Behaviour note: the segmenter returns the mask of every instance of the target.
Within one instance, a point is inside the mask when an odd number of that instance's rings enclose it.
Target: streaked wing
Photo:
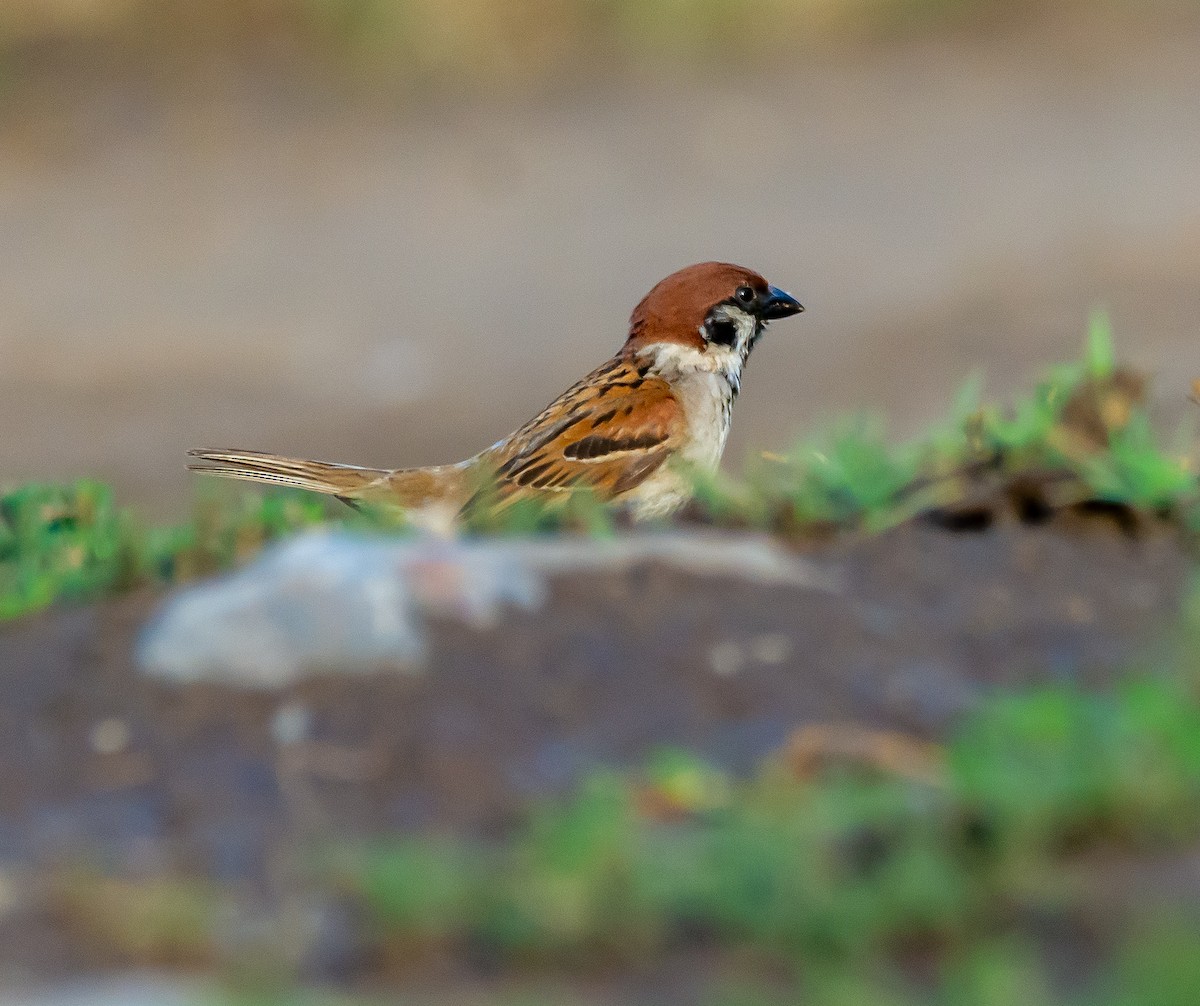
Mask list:
[[[590,488],[601,500],[611,500],[641,483],[683,445],[684,425],[679,404],[666,381],[647,375],[645,366],[618,357],[590,374],[501,444],[485,453],[479,460],[494,469],[496,481],[491,502],[494,506],[510,499]]]

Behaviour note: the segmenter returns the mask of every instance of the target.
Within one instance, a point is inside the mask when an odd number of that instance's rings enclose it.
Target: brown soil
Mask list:
[[[635,766],[663,745],[682,745],[735,770],[747,769],[804,723],[847,721],[942,738],[983,693],[1050,680],[1097,687],[1140,663],[1173,623],[1191,566],[1171,533],[1151,527],[1130,536],[1103,522],[1067,529],[1002,523],[984,533],[957,534],[916,524],[869,540],[837,542],[814,549],[813,560],[841,573],[846,587],[838,594],[730,583],[649,567],[623,575],[559,579],[545,611],[512,614],[494,629],[476,632],[448,622],[436,626],[432,660],[423,674],[362,679],[329,676],[269,695],[211,686],[176,687],[148,681],[131,667],[131,642],[157,599],[143,596],[53,612],[3,628],[0,637],[0,870],[13,876],[46,876],[84,863],[119,876],[195,875],[233,886],[263,905],[284,899],[304,854],[329,840],[399,831],[497,834],[535,797],[560,792],[596,765]],[[54,974],[112,959],[113,949],[93,946],[34,899],[0,922],[0,961]],[[106,744],[107,720],[128,728],[128,744]],[[338,972],[347,961],[317,955],[315,970]]]

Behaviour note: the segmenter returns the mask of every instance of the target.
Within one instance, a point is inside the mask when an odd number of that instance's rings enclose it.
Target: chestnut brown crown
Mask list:
[[[764,325],[770,320],[789,316],[804,310],[795,298],[770,284],[757,272],[735,264],[716,262],[706,262],[689,266],[666,277],[653,287],[631,313],[628,344],[634,347],[659,342],[674,342],[703,349],[706,343],[700,331],[713,308],[726,304],[737,307],[756,318]]]

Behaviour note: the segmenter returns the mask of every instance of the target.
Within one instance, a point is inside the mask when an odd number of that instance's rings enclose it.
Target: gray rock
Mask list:
[[[0,1001],[9,1006],[191,1006],[215,996],[215,990],[207,990],[208,995],[194,982],[152,973],[135,974],[99,977],[22,990],[12,988],[0,990]]]
[[[839,590],[836,575],[791,554],[764,536],[674,533],[644,533],[610,539],[567,537],[474,540],[362,538],[339,532],[311,532],[270,548],[260,558],[236,573],[183,589],[169,601],[144,631],[137,649],[138,666],[148,674],[181,683],[203,680],[263,688],[282,687],[307,675],[328,672],[418,671],[427,657],[426,618],[447,617],[480,629],[496,623],[507,606],[534,611],[544,603],[552,577],[573,572],[619,571],[637,565],[660,562],[699,576],[733,577],[752,582],[827,590]]]

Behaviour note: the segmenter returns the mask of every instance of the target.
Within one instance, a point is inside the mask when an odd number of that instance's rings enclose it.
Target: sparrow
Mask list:
[[[472,457],[456,464],[389,470],[303,460],[247,450],[196,450],[188,453],[198,461],[188,467],[201,473],[302,489],[334,496],[348,503],[467,514],[483,509],[492,514],[522,499],[554,504],[583,489],[602,501],[626,508],[636,520],[669,516],[690,498],[692,481],[686,469],[715,470],[723,454],[746,362],[770,322],[805,310],[797,300],[750,269],[728,263],[708,262],[687,267],[661,280],[632,311],[627,338],[616,355],[575,384],[515,432]]]

